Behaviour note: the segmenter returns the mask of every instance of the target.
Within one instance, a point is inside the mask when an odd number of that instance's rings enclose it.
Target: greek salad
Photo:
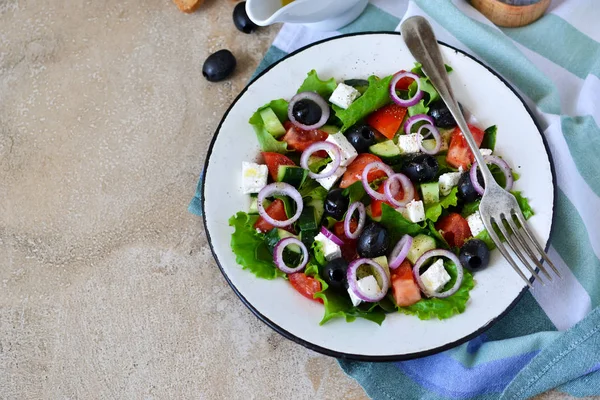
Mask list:
[[[380,324],[387,313],[400,312],[424,319],[447,318],[464,311],[475,283],[473,274],[487,266],[494,246],[477,210],[484,188],[474,157],[453,117],[417,63],[414,68],[381,78],[374,76],[337,82],[334,78],[323,80],[311,70],[294,97],[288,100],[277,99],[257,109],[249,121],[255,131],[261,150],[258,161],[242,161],[241,188],[249,197],[249,208],[232,216],[229,222],[234,229],[230,242],[237,262],[260,278],[271,279],[280,277],[288,280],[292,288],[307,298],[324,304],[323,323],[339,316],[351,321],[360,316]],[[496,125],[484,129],[469,115],[470,129],[494,177],[500,185],[510,190],[518,176],[495,151]],[[513,191],[527,219],[534,214],[527,200],[520,192]]]

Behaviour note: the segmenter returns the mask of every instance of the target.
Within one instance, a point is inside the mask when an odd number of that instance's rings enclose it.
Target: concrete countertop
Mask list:
[[[186,211],[212,134],[225,110],[246,83],[277,32],[278,27],[265,28],[249,36],[236,31],[231,22],[232,1],[208,0],[194,15],[181,14],[170,0],[134,1],[0,0],[0,255],[0,399],[103,398],[156,399],[172,398],[235,399],[239,398],[362,399],[366,397],[359,385],[344,375],[334,359],[322,356],[284,339],[253,316],[230,289],[213,261],[200,221]],[[209,84],[201,75],[202,62],[212,51],[228,47],[239,59],[235,75],[226,82]]]

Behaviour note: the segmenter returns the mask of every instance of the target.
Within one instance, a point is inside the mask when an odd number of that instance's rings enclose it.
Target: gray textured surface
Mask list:
[[[256,319],[231,292],[212,259],[199,219],[186,212],[209,140],[223,112],[248,79],[278,28],[263,29],[256,35],[243,35],[232,28],[230,17],[234,2],[210,0],[193,15],[183,15],[167,0],[139,2],[128,0],[93,1],[49,0],[45,2],[0,0],[0,259],[0,399],[75,398],[206,398],[364,398],[364,392],[355,382],[345,377],[333,359],[320,356],[284,339]],[[201,77],[201,65],[207,54],[225,47],[237,54],[239,67],[229,82],[210,84]]]

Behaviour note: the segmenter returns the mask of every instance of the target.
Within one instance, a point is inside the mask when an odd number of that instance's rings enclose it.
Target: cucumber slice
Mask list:
[[[300,231],[315,230],[319,229],[319,221],[316,220],[315,208],[309,205],[304,207],[302,212],[298,220],[298,227]]]
[[[367,90],[369,86],[369,82],[367,80],[361,79],[350,79],[344,81],[344,84],[348,85],[353,87],[361,93],[361,96]]]
[[[277,138],[285,134],[286,132],[285,128],[279,120],[277,116],[270,107],[268,107],[260,111],[260,114],[266,129],[273,137]]]
[[[413,242],[407,256],[408,260],[413,264],[415,264],[419,257],[428,251],[436,248],[436,244],[435,239],[429,236],[420,234],[413,238]]]
[[[268,232],[265,236],[265,243],[269,249],[272,254],[274,248],[279,241],[285,238],[290,237],[298,238],[297,236],[283,229],[278,228],[274,228]],[[295,245],[290,245],[285,249],[298,254],[301,254],[301,251],[299,247]]]
[[[384,255],[372,259],[373,261],[377,263],[384,268],[385,271],[388,276],[389,279],[391,275],[390,271],[387,257]]]
[[[309,250],[312,246],[314,242],[314,238],[318,235],[319,231],[319,229],[316,229],[312,230],[302,230],[300,233],[300,239],[305,245]]]
[[[296,166],[281,165],[278,167],[278,171],[277,182],[284,182],[290,184],[295,187],[299,188],[305,180],[308,175],[308,171],[300,167]]]
[[[338,127],[331,125],[325,125],[318,129],[320,130],[327,133],[332,135],[340,132],[340,130]]]
[[[401,158],[400,148],[391,140],[387,140],[373,145],[369,147],[369,151],[375,155],[379,156],[383,161],[389,164],[395,164],[399,162]]]
[[[430,183],[423,183],[420,185],[423,198],[424,204],[431,204],[438,203],[440,199],[439,196],[439,182],[432,182]]]

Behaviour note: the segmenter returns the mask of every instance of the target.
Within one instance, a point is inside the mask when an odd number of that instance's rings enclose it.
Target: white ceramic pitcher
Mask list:
[[[323,31],[334,31],[348,24],[357,18],[362,12],[368,4],[368,0],[296,0],[286,6],[282,6],[282,0],[246,0],[246,10],[249,18],[259,26],[265,26],[276,23],[292,23],[303,24],[312,29]]]

